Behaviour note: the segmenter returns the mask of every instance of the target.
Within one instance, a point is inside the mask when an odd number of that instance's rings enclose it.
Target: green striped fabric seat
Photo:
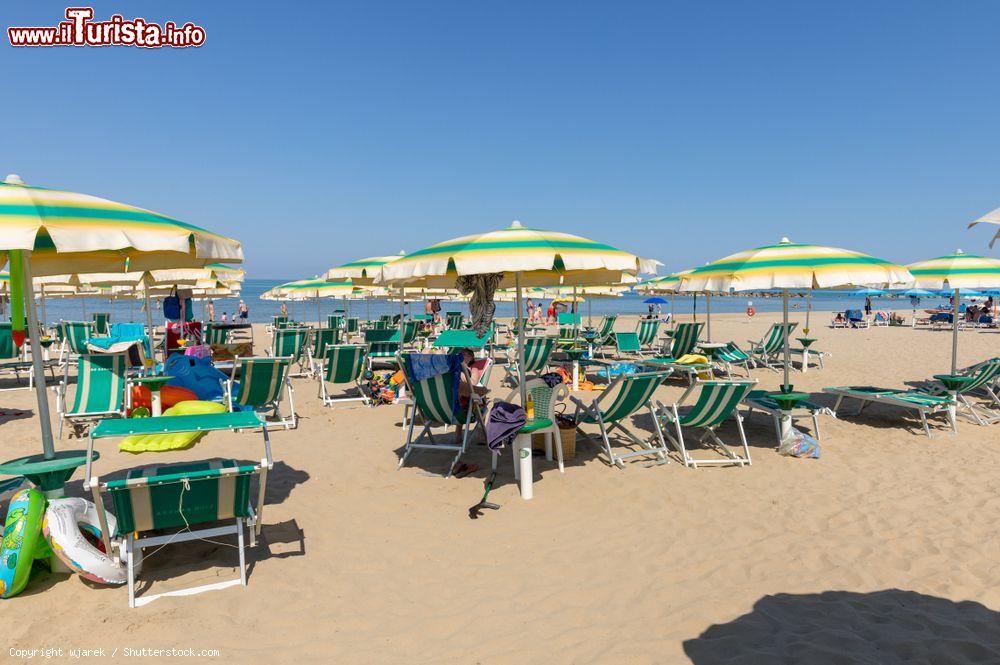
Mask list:
[[[873,403],[894,406],[916,412],[920,418],[923,429],[928,437],[932,436],[926,416],[938,413],[947,413],[953,434],[958,432],[950,409],[954,404],[950,395],[934,395],[918,390],[901,390],[868,386],[838,386],[824,388],[824,392],[838,396],[833,409],[840,418],[844,414],[840,407],[845,399],[854,399],[859,401],[861,406],[855,415],[859,415],[868,404]]]
[[[33,385],[33,368],[31,362],[23,359],[22,351],[14,343],[12,333],[12,324],[8,322],[0,323],[0,372],[11,373],[20,384],[20,374],[23,370],[28,373],[29,381],[25,387],[30,389]],[[3,390],[13,390],[17,388],[6,388]]]
[[[289,321],[289,316],[282,316],[278,315],[272,317],[272,324],[274,328],[278,328],[286,325]]]
[[[381,319],[372,322],[372,330],[384,330],[388,328],[388,321]]]
[[[291,363],[291,357],[259,357],[255,358],[238,358],[234,364],[229,388],[226,392],[229,397],[230,411],[236,411],[236,405],[257,411],[272,410],[274,415],[278,420],[277,424],[285,425],[286,429],[297,426],[297,415],[295,411],[292,390],[288,377]],[[289,400],[291,414],[289,418],[281,417],[280,410],[283,388],[286,392]],[[232,389],[237,373],[240,379],[234,395]]]
[[[638,339],[641,347],[650,348],[656,341],[659,325],[659,320],[643,319],[638,322],[637,333]]]
[[[750,341],[750,352],[754,358],[766,366],[771,367],[778,364],[777,359],[783,352],[785,342],[797,326],[797,323],[774,323],[759,343]]]
[[[596,331],[593,342],[594,346],[603,346],[609,344],[612,340],[613,328],[617,319],[617,315],[611,315],[609,316],[604,316]]]
[[[66,348],[70,354],[77,355],[88,353],[87,343],[93,332],[93,324],[90,322],[66,321],[61,321],[59,325]]]
[[[115,353],[81,354],[77,361],[77,384],[72,407],[66,410],[64,408],[68,383],[68,362],[65,368],[63,379],[59,386],[57,404],[60,417],[59,436],[61,437],[64,423],[68,421],[74,428],[74,433],[81,436],[83,423],[99,416],[124,415],[126,372],[129,364],[127,352]]]
[[[619,355],[624,354],[637,354],[641,352],[642,348],[639,339],[638,334],[634,332],[619,332],[614,333],[616,348]]]
[[[570,395],[571,401],[576,405],[575,422],[598,425],[603,446],[611,464],[624,468],[624,460],[632,457],[654,455],[666,461],[666,445],[652,406],[652,398],[655,391],[672,372],[668,371],[621,375],[595,400],[589,405]],[[646,408],[652,417],[656,440],[652,445],[622,425],[642,408]],[[640,449],[617,453],[612,449],[609,433],[617,427],[632,443],[638,445]]]
[[[207,344],[212,345],[224,345],[228,343],[229,339],[229,331],[224,328],[220,328],[210,322],[205,325],[205,339]]]
[[[9,322],[4,322],[0,324],[0,361],[16,360],[21,358],[21,350],[14,344],[12,332],[12,324]]]
[[[978,366],[975,372],[971,374],[973,380],[967,383],[960,388],[959,393],[966,394],[978,390],[995,382],[1000,374],[1000,359],[993,358],[987,361]]]
[[[350,401],[358,401],[369,402],[360,383],[366,366],[367,347],[363,345],[327,345],[324,352],[324,370],[320,385],[320,397],[324,404],[329,405],[339,402]],[[327,383],[338,385],[353,384],[361,396],[353,397],[331,397],[327,391]]]
[[[368,357],[373,360],[394,360],[400,351],[400,346],[398,342],[394,341],[374,341],[368,343]]]
[[[756,381],[713,381],[694,383],[676,404],[669,406],[660,405],[659,416],[675,429],[673,433],[668,426],[666,436],[677,448],[686,466],[695,468],[700,465],[733,464],[750,466],[752,462],[738,407],[755,385]],[[723,458],[701,459],[692,456],[685,442],[683,432],[684,427],[704,429],[704,434],[699,441],[710,438],[716,450],[722,453]],[[731,417],[735,417],[743,449],[743,456],[736,453],[717,436],[716,429]],[[686,398],[696,388],[700,388],[696,401],[684,413],[680,413],[679,408]]]
[[[531,337],[525,339],[524,354],[525,360],[524,375],[541,372],[548,365],[550,357],[556,342],[555,338],[547,337]],[[505,380],[512,385],[518,385],[518,366],[515,355],[505,366]]]
[[[743,366],[749,377],[749,369],[752,362],[752,358],[734,342],[729,342],[726,346],[714,350],[712,359],[724,368],[727,374],[731,379],[732,372],[732,368],[736,366]]]
[[[312,341],[309,348],[310,358],[315,361],[322,361],[325,357],[325,351],[329,345],[336,345],[340,343],[341,331],[339,328],[321,328],[313,332]]]
[[[677,325],[673,332],[670,353],[671,357],[678,358],[693,353],[699,341],[701,332],[704,325],[703,323],[697,323],[685,322]]]
[[[396,339],[391,341],[398,341],[403,346],[409,345],[416,339],[418,330],[419,322],[412,320],[408,320],[403,322],[398,331],[398,335]]]
[[[308,330],[305,328],[286,328],[275,331],[271,349],[273,357],[287,357],[291,359],[291,362],[297,362],[301,359],[302,353],[307,337]]]
[[[109,334],[110,326],[110,313],[95,313],[92,315],[93,321],[93,326],[94,334],[102,336],[105,336]]]
[[[331,329],[342,328],[345,320],[345,316],[340,314],[332,314],[327,316],[327,323],[326,327]]]
[[[418,412],[425,421],[434,425],[455,425],[464,420],[464,414],[456,414],[452,407],[452,393],[454,382],[458,379],[454,375],[446,373],[421,381],[410,383],[413,401]]]
[[[561,326],[577,327],[578,328],[581,322],[581,318],[579,314],[568,312],[562,312],[557,315],[557,324]]]
[[[557,344],[561,347],[572,347],[577,344],[579,329],[571,325],[568,326],[562,325],[558,327],[557,340]]]
[[[446,315],[447,328],[453,330],[460,330],[463,326],[463,316],[462,312],[449,311]]]
[[[250,516],[251,478],[259,469],[253,465],[242,466],[232,460],[212,460],[154,466],[128,470],[125,480],[109,481],[105,487],[111,495],[120,534],[178,527],[240,517],[244,518]]]
[[[348,317],[346,320],[346,330],[347,334],[352,335],[357,333],[360,329],[360,321],[358,317]]]

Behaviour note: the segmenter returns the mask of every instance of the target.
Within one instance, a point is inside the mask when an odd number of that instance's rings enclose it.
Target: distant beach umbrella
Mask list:
[[[1000,260],[965,253],[958,249],[954,253],[925,261],[910,264],[908,267],[914,278],[914,287],[950,291],[953,298],[952,316],[953,322],[951,374],[955,374],[957,370],[957,361],[959,318],[959,303],[964,291],[985,288],[1000,288]]]

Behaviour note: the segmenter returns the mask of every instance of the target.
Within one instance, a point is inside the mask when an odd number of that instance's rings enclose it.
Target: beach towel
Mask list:
[[[471,324],[477,335],[481,337],[486,334],[491,325],[496,307],[493,300],[495,292],[504,277],[504,273],[491,273],[489,274],[461,275],[456,281],[456,288],[464,295],[471,295],[469,303]]]
[[[485,426],[487,445],[491,451],[496,452],[500,451],[514,440],[517,434],[527,421],[526,412],[521,406],[507,402],[497,401],[491,410]]]
[[[459,397],[459,387],[463,365],[463,354],[409,354],[405,356],[406,370],[410,380],[414,382],[419,382],[442,374],[449,373],[453,374],[451,402],[453,415],[460,412]]]

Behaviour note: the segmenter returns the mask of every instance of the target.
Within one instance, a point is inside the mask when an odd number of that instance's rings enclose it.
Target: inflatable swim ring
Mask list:
[[[136,453],[147,452],[159,452],[185,449],[195,445],[207,432],[184,432],[182,433],[135,435],[131,435],[122,440],[119,445],[119,451]],[[226,412],[226,406],[217,402],[195,401],[183,401],[164,411],[162,416],[197,415]]]
[[[104,551],[99,516],[95,504],[82,498],[64,498],[50,501],[43,522],[43,533],[50,543],[54,554],[72,570],[86,579],[99,584],[122,584],[127,582],[127,568],[121,561]],[[113,535],[117,527],[115,516],[106,512],[108,527]],[[92,544],[88,534],[98,546]]]
[[[165,385],[160,391],[162,409],[167,409],[182,401],[199,400],[198,395],[193,391],[179,386]],[[141,385],[136,385],[131,387],[131,403],[133,408],[142,408],[151,409],[151,393],[148,387]]]
[[[21,592],[27,584],[37,549],[40,544],[41,524],[46,502],[42,492],[34,488],[19,490],[11,499],[4,525],[2,543],[0,547],[0,598],[10,598]],[[46,546],[43,553],[49,553]]]

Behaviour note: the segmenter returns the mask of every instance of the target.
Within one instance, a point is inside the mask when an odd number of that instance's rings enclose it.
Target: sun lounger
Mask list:
[[[840,418],[845,415],[840,408],[844,399],[854,399],[860,402],[859,410],[855,415],[859,415],[870,404],[880,404],[917,413],[927,437],[932,436],[927,419],[930,415],[943,414],[947,416],[953,432],[957,433],[953,410],[954,404],[950,397],[934,396],[918,390],[900,390],[867,386],[824,387],[824,393],[836,395],[838,399],[833,409]]]
[[[638,456],[655,456],[663,462],[667,461],[666,444],[652,405],[653,393],[669,375],[671,371],[662,371],[619,376],[592,402],[588,404],[571,395],[570,399],[577,406],[573,420],[578,424],[592,424],[597,426],[610,464],[624,469],[624,460]],[[652,418],[656,441],[651,443],[640,438],[624,426],[624,422],[643,408],[648,410]],[[617,454],[612,448],[609,434],[617,428],[632,442],[641,448]]]
[[[289,370],[292,357],[271,357],[241,358],[237,357],[234,362],[231,375],[224,389],[227,405],[230,412],[245,409],[260,413],[267,411],[272,411],[272,417],[278,419],[272,424],[281,425],[288,429],[297,427],[297,415],[294,405],[294,390],[289,379]],[[287,419],[281,415],[282,388],[287,393],[290,415]],[[235,396],[232,392],[238,376],[239,384]]]
[[[339,403],[354,401],[361,401],[368,406],[369,400],[361,383],[366,366],[365,358],[367,353],[367,348],[363,345],[326,345],[323,355],[322,373],[318,375],[319,381],[319,396],[324,405],[328,406]],[[357,390],[359,396],[350,396],[332,397],[328,392],[327,383],[331,384],[352,387]]]
[[[87,342],[93,334],[93,322],[59,321],[59,333],[62,341],[60,347],[58,359],[58,364],[62,366],[84,354],[88,353]]]
[[[524,372],[525,376],[540,372],[547,367],[555,342],[554,338],[540,337],[525,338],[524,356],[525,360]],[[519,376],[516,351],[511,347],[510,356],[506,365],[504,381],[514,386],[518,385]]]
[[[749,341],[751,355],[755,363],[774,370],[783,365],[782,356],[786,339],[798,325],[797,323],[790,323],[786,325],[782,323],[773,323],[765,335],[759,342]]]
[[[669,356],[675,358],[679,358],[694,352],[700,339],[700,334],[704,326],[704,323],[695,323],[688,322],[684,323],[679,323],[670,335]]]
[[[696,468],[700,465],[736,464],[741,467],[752,463],[741,417],[737,407],[757,381],[695,381],[675,404],[669,405],[657,402],[657,414],[666,426],[665,435],[678,450],[686,467]],[[691,455],[685,442],[683,432],[684,428],[701,428],[703,432],[697,443],[702,444],[707,442],[721,454],[723,458],[701,459]],[[740,436],[744,454],[740,456],[719,438],[716,429],[731,416],[735,419]],[[693,405],[681,413],[680,408],[695,389],[699,389],[698,397]]]
[[[734,368],[742,367],[748,379],[750,375],[750,370],[755,364],[751,356],[734,342],[730,342],[724,347],[718,348],[713,351],[712,360],[715,365],[724,371],[727,377],[731,379]]]
[[[957,413],[966,416],[981,426],[1000,421],[1000,402],[994,386],[1000,376],[1000,359],[992,358],[969,369],[964,374],[973,378],[956,392],[957,404]],[[950,395],[940,382],[935,381],[928,384],[926,389],[928,393],[939,396]],[[969,396],[978,392],[989,401],[989,406],[974,404],[969,400]]]
[[[706,380],[711,379],[713,367],[706,357],[693,354],[688,354],[679,358],[665,357],[643,358],[638,362],[651,371],[670,371],[674,374],[683,375],[690,385],[697,377]]]
[[[325,351],[328,346],[340,344],[340,340],[342,331],[340,328],[321,328],[314,331],[311,336],[311,340],[306,349],[308,367],[311,374],[318,377],[322,374],[325,355]]]
[[[778,444],[781,444],[781,427],[780,420],[783,414],[777,402],[768,396],[766,390],[751,390],[743,399],[743,403],[747,408],[746,416],[747,420],[754,411],[759,411],[772,417],[775,428],[775,432]],[[835,412],[827,407],[823,407],[807,400],[801,402],[790,412],[792,421],[803,418],[811,418],[813,422],[813,429],[812,434],[817,441],[821,439],[818,417],[820,415],[836,416]]]
[[[22,372],[26,374],[28,380],[26,386],[18,386],[14,388],[3,388],[2,390],[14,390],[24,388],[33,388],[34,380],[33,364],[25,358],[24,351],[14,344],[12,333],[12,324],[8,322],[0,324],[0,376],[6,374],[14,376],[16,381],[20,384]]]
[[[656,341],[659,328],[659,321],[654,319],[641,319],[638,323],[636,332],[638,337],[639,343],[643,351],[649,353],[655,353],[654,345]]]
[[[309,373],[304,370],[306,341],[309,330],[303,327],[289,327],[275,330],[269,355],[276,358],[280,357],[289,359],[289,363],[297,363],[300,371],[288,376],[305,376]]]
[[[130,399],[126,374],[128,366],[128,353],[84,353],[79,356],[77,362],[77,381],[73,404],[67,409],[67,389],[69,378],[69,364],[65,363],[63,378],[56,388],[56,409],[59,419],[58,437],[61,438],[64,426],[67,422],[71,427],[73,436],[82,437],[87,427],[94,421],[114,416],[121,417],[125,415]]]

